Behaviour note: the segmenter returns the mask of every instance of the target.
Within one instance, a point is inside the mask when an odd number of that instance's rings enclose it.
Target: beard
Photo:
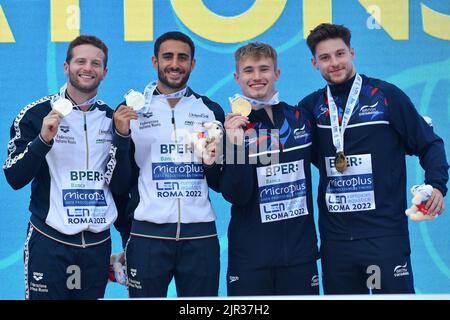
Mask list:
[[[344,70],[346,71],[345,72],[344,76],[336,79],[331,76],[324,76],[325,80],[329,83],[337,85],[337,84],[341,84],[346,82],[352,78],[356,72],[354,68],[353,67],[349,69]]]
[[[168,78],[165,74],[164,70],[158,68],[158,80],[165,86],[171,89],[176,90],[180,90],[185,87],[187,83],[190,76],[190,72],[186,72],[182,78],[176,81],[172,81],[168,79]]]
[[[80,83],[79,79],[76,73],[70,71],[70,68],[69,71],[69,81],[72,86],[79,91],[86,94],[91,94],[96,92],[98,88],[100,83],[100,79],[97,77],[95,81],[91,84],[87,85]]]

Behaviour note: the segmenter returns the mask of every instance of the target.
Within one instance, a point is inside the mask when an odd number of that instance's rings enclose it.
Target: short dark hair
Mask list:
[[[157,59],[159,51],[159,50],[162,43],[168,40],[175,40],[183,42],[189,45],[189,46],[191,50],[191,59],[195,58],[194,57],[195,50],[195,46],[191,38],[187,35],[181,32],[175,31],[171,31],[163,34],[157,38],[154,44],[154,54]]]
[[[327,23],[322,23],[311,30],[309,35],[306,40],[308,46],[313,56],[315,55],[316,47],[319,42],[329,39],[334,39],[338,38],[342,39],[347,46],[350,47],[351,33],[349,29],[342,25],[331,24]]]
[[[72,41],[71,41],[67,50],[66,61],[69,65],[71,59],[73,58],[73,49],[78,46],[87,44],[92,45],[102,50],[104,54],[104,68],[108,67],[107,66],[108,58],[108,49],[105,43],[101,40],[95,36],[91,35],[80,35]]]
[[[249,58],[259,59],[262,58],[271,58],[274,64],[274,68],[277,69],[277,52],[273,47],[268,44],[260,42],[251,42],[243,46],[242,46],[235,51],[235,55],[236,71],[239,72],[238,68],[239,62],[244,59]]]

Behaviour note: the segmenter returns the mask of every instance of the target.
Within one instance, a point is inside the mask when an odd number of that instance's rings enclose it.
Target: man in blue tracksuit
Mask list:
[[[24,254],[26,299],[95,299],[103,297],[108,279],[109,263],[111,250],[110,227],[113,222],[127,239],[127,225],[125,217],[119,217],[112,195],[106,182],[112,175],[106,170],[112,138],[112,109],[96,98],[98,86],[107,74],[107,47],[99,38],[84,35],[76,38],[69,44],[64,70],[69,80],[57,94],[45,97],[26,106],[15,119],[11,129],[11,139],[8,146],[8,157],[3,167],[7,181],[15,189],[19,189],[31,182],[30,220]],[[67,108],[58,109],[62,102]]]
[[[158,73],[158,80],[148,85],[145,90],[145,105],[138,113],[127,105],[120,105],[114,114],[113,155],[112,160],[116,162],[113,173],[121,178],[111,184],[111,189],[119,194],[131,193],[128,209],[133,218],[131,236],[126,248],[126,262],[130,297],[165,297],[170,282],[174,277],[178,296],[218,296],[220,254],[215,221],[215,214],[208,195],[208,187],[217,190],[221,166],[214,162],[215,143],[209,143],[205,151],[211,156],[207,159],[195,156],[191,142],[186,139],[196,132],[201,133],[204,122],[224,121],[223,111],[218,104],[194,92],[186,84],[195,65],[194,44],[188,36],[179,32],[167,32],[155,40],[153,66]]]
[[[236,68],[235,79],[241,88],[244,95],[236,95],[231,98],[233,112],[227,116],[225,123],[227,142],[225,163],[220,182],[220,189],[225,199],[232,203],[230,224],[228,230],[228,258],[227,287],[229,296],[319,294],[319,282],[316,262],[318,258],[317,241],[313,217],[310,168],[313,130],[311,119],[301,110],[279,101],[278,94],[275,90],[275,82],[280,74],[277,64],[277,53],[271,46],[261,43],[249,43],[235,52]],[[248,107],[248,118],[245,109],[233,107],[245,103]]]
[[[407,201],[405,155],[417,155],[425,172],[425,183],[433,185],[433,193],[426,206],[430,215],[440,214],[444,208],[443,196],[447,193],[448,168],[442,139],[438,137],[418,113],[409,98],[398,88],[390,83],[358,74],[353,63],[354,50],[350,45],[350,30],[340,25],[322,24],[310,32],[307,43],[313,55],[312,62],[327,82],[327,86],[311,94],[302,100],[299,105],[310,110],[317,125],[318,166],[320,173],[318,201],[319,209],[319,223],[324,290],[326,294],[366,294],[371,288],[373,293],[414,293],[413,274],[411,265],[408,226],[405,210]]]

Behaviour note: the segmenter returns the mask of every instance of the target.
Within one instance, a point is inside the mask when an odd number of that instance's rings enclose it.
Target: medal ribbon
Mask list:
[[[153,94],[157,87],[157,82],[153,81],[146,86],[144,91],[145,103],[145,107],[147,111],[149,107],[152,99]],[[172,93],[168,94],[164,94],[160,93],[160,96],[169,99],[181,98],[181,97],[185,96],[187,90],[187,86],[185,88],[179,91]]]
[[[65,99],[67,87],[67,83],[65,83],[60,89],[58,94],[53,97],[51,101],[51,102],[53,106],[53,103],[60,99]],[[74,105],[74,107],[77,107],[85,105],[91,105],[96,103],[97,101],[97,95],[94,96],[94,97],[83,102],[84,103]],[[72,104],[74,103],[71,100]]]
[[[264,101],[253,99],[240,94],[235,94],[231,97],[229,97],[230,104],[231,104],[236,100],[239,98],[242,98],[246,100],[252,105],[252,109],[255,110],[259,110],[267,106],[275,105],[279,103],[279,94],[280,93],[276,92],[275,93],[270,100]]]
[[[329,86],[327,84],[327,95],[329,107],[330,115],[330,121],[332,132],[333,143],[336,148],[336,152],[344,152],[344,133],[348,123],[350,119],[354,108],[358,100],[359,95],[362,85],[362,80],[361,75],[357,74],[353,82],[349,95],[345,108],[342,121],[341,128],[339,125],[339,119],[338,110],[335,102],[332,96]]]

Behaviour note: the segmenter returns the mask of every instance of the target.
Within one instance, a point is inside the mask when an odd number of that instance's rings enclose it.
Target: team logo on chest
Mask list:
[[[293,136],[295,140],[296,140],[309,136],[309,133],[304,129],[306,129],[306,125],[305,124],[300,128],[296,128],[293,132]]]
[[[365,105],[360,108],[359,115],[360,117],[364,116],[375,115],[381,113],[377,108],[377,106],[379,102],[377,101],[376,103],[369,105]]]
[[[59,128],[60,128],[60,132],[61,131],[64,133],[68,133],[70,131],[70,127],[68,126],[61,125]]]

